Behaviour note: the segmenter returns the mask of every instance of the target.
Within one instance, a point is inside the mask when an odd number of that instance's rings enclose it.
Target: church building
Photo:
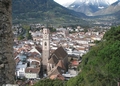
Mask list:
[[[64,73],[66,73],[68,69],[68,54],[67,53],[62,46],[58,47],[59,48],[55,50],[51,55],[50,57],[50,33],[49,29],[45,28],[43,30],[43,35],[42,50],[42,61],[43,69],[43,73],[48,75],[48,77],[56,76],[61,75]]]

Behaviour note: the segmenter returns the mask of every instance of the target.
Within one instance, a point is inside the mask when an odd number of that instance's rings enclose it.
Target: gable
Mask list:
[[[67,55],[67,52],[62,48],[64,47],[59,47],[58,49],[53,52],[53,55],[54,53],[59,60],[63,60]]]

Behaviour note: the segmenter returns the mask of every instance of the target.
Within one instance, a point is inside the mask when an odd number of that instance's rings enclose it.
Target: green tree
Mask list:
[[[113,42],[117,40],[120,41],[120,26],[116,27],[112,27],[104,36],[104,40],[105,38],[108,42],[109,41]]]
[[[19,35],[17,38],[19,39],[17,40],[21,40],[25,38],[24,37],[23,35]]]
[[[35,86],[65,86],[66,84],[66,82],[65,81],[57,80],[43,79],[45,80],[41,80],[34,85]]]
[[[27,29],[26,33],[26,37],[29,41],[30,38],[32,41],[32,36],[30,32],[29,31],[31,30]]]

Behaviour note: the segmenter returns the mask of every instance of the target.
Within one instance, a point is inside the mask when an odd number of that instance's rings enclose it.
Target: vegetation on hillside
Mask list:
[[[47,24],[45,23],[50,24],[60,24],[58,25],[65,24],[80,24],[82,25],[83,23],[86,24],[86,22],[80,18],[86,16],[82,13],[78,13],[74,11],[70,10],[67,9],[58,4],[52,0],[13,0],[12,2],[13,6],[12,4],[12,10],[13,22],[14,24],[23,23],[40,23]]]
[[[68,81],[63,84],[59,84],[60,83],[64,81],[59,81],[59,82],[57,86],[89,86],[117,86],[117,83],[120,82],[120,50],[120,26],[116,27],[112,27],[104,36],[103,40],[100,42],[95,45],[97,46],[92,47],[90,51],[85,55],[83,57],[82,62],[79,67],[82,70],[80,74],[76,77],[72,78]],[[53,80],[49,80],[50,82],[41,80],[34,86],[55,86],[57,85],[55,85],[57,81]]]
[[[34,85],[35,86],[65,86],[66,84],[66,82],[65,81],[57,80],[43,79],[45,80],[40,80],[39,82]]]
[[[20,27],[21,31],[18,30],[18,37],[17,35],[18,40],[23,40],[24,39],[31,40],[32,38],[32,36],[30,32],[30,26],[28,25],[23,25]]]
[[[77,77],[73,78],[70,79],[67,83],[68,86],[117,86],[117,82],[120,82],[120,66],[119,68],[120,62],[120,33],[119,35],[120,31],[120,26],[118,27],[112,27],[104,36],[103,40],[98,44],[91,49],[90,52],[89,52],[84,56],[83,57],[82,64],[80,64],[80,67],[82,71]]]

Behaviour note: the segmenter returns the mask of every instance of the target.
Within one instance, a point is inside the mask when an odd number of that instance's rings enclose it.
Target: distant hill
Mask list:
[[[83,24],[84,23],[85,25],[85,21],[82,20],[83,17],[87,17],[82,13],[79,13],[68,9],[58,4],[52,0],[12,0],[12,10],[13,21],[14,25],[16,23],[35,23],[39,22],[41,23],[56,24],[71,24],[69,23],[74,24],[79,23]]]
[[[120,16],[119,18],[120,11],[119,13],[120,8],[119,1],[113,4],[108,7],[96,12],[95,13],[93,17],[89,16],[89,17],[85,15],[86,14],[80,12],[76,12],[72,10],[70,10],[60,5],[52,0],[12,0],[12,8],[13,24],[26,23],[38,23],[50,25],[54,25],[58,26],[62,25],[63,26],[69,25],[73,25],[90,26],[95,24],[100,25],[104,25],[115,24],[115,25],[120,23]],[[89,2],[92,3],[92,1]],[[85,9],[84,6],[83,8]],[[88,8],[91,9],[93,8]]]

